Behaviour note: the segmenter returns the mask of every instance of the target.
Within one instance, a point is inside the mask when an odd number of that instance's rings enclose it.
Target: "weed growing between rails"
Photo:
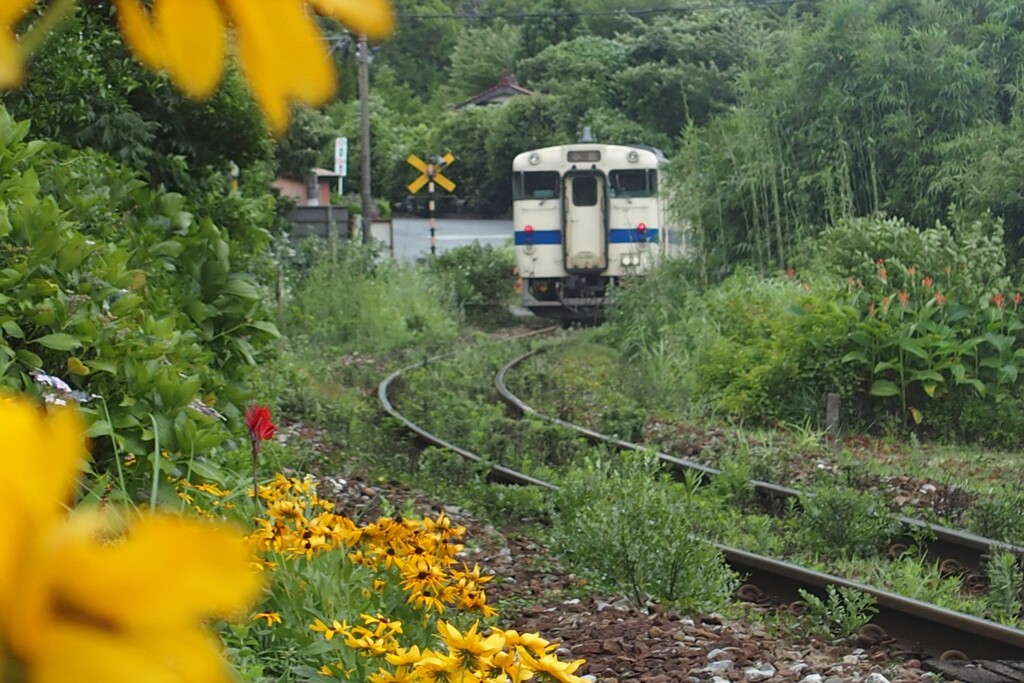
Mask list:
[[[334,504],[319,498],[312,479],[277,477],[259,490],[265,513],[258,517],[250,538],[271,588],[247,624],[236,625],[225,631],[225,638],[246,679],[283,681],[339,678],[383,683],[406,680],[487,680],[575,682],[581,680],[573,674],[583,661],[561,662],[553,653],[556,647],[537,634],[523,634],[494,627],[497,612],[487,601],[483,586],[493,578],[456,561],[466,532],[443,513],[434,518],[383,517],[365,526],[332,512]],[[189,488],[194,506],[198,498],[221,499],[224,492]]]

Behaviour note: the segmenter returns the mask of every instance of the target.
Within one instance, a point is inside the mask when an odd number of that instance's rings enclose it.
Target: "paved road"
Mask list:
[[[468,245],[476,241],[483,245],[490,244],[496,246],[504,244],[513,237],[512,220],[454,219],[436,219],[435,234],[437,254],[453,248]],[[412,261],[429,256],[431,246],[429,224],[429,218],[395,218],[393,222],[394,230],[394,257],[400,261]]]

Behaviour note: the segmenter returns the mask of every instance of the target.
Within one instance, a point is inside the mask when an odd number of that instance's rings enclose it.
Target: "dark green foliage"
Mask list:
[[[837,219],[882,211],[927,226],[944,217],[951,202],[960,202],[975,219],[991,208],[1013,220],[1007,234],[1019,235],[1020,206],[1013,175],[1016,77],[1020,58],[1019,6],[998,0],[965,7],[927,0],[880,2],[837,0],[819,4],[813,14],[794,11],[780,27],[755,39],[741,77],[738,107],[686,132],[676,168],[684,184],[683,207],[692,220],[711,270],[739,262],[756,263],[763,270],[785,266],[792,244]],[[1005,183],[995,178],[1003,167]]]
[[[657,478],[656,458],[627,454],[620,463],[597,459],[586,468],[574,471],[558,495],[554,533],[558,544],[571,566],[615,587],[641,607],[650,596],[661,602],[690,609],[700,609],[726,600],[735,586],[736,577],[726,566],[717,550],[711,545],[692,536],[702,517],[675,485]]]
[[[37,394],[43,389],[29,377],[34,370],[65,378],[76,388],[99,397],[85,409],[92,422],[89,435],[98,438],[93,455],[103,467],[117,451],[152,456],[158,431],[160,448],[172,456],[164,465],[174,469],[177,458],[209,451],[229,435],[222,424],[188,407],[195,402],[209,403],[231,420],[238,417],[247,394],[243,382],[264,343],[278,334],[268,315],[266,292],[250,275],[237,271],[228,235],[208,218],[195,216],[184,196],[148,189],[133,172],[94,152],[75,152],[51,143],[24,141],[29,124],[16,124],[0,109],[0,224],[4,267],[0,281],[0,381],[5,386]],[[246,236],[253,254],[266,244],[269,235],[252,226]]]
[[[462,311],[468,321],[476,323],[483,323],[509,320],[509,305],[514,296],[515,273],[514,253],[509,246],[499,248],[474,242],[473,244],[444,252],[429,262],[429,268],[452,293],[455,305]]]
[[[150,73],[132,57],[122,41],[111,8],[105,3],[91,3],[80,7],[63,28],[63,36],[48,43],[31,62],[26,86],[3,94],[0,99],[14,118],[32,120],[34,134],[80,148],[93,148],[136,170],[145,180],[197,198],[203,191],[225,189],[231,162],[244,171],[270,160],[270,139],[259,112],[234,68],[230,68],[220,89],[206,102],[191,102],[179,94],[165,77]]]
[[[531,9],[532,16],[526,18],[523,25],[520,52],[523,57],[536,55],[548,47],[574,38],[587,32],[585,22],[574,12],[575,8],[570,0],[538,0]]]
[[[880,498],[875,493],[837,487],[820,491],[803,501],[803,509],[799,516],[803,533],[800,538],[805,550],[823,558],[836,559],[878,555],[895,536],[899,525]]]
[[[296,110],[287,134],[279,140],[275,146],[275,153],[278,165],[278,175],[304,180],[314,167],[323,167],[333,170],[334,141],[338,134],[334,124],[328,116],[316,110],[301,108]],[[351,166],[357,166],[350,161]]]

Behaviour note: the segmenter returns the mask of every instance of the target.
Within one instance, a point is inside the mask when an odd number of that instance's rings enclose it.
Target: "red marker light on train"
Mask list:
[[[638,232],[642,233],[646,231],[647,227],[644,223],[640,223],[637,227]]]
[[[527,234],[531,234],[534,230],[533,226],[532,225],[529,225],[525,226],[524,231]]]

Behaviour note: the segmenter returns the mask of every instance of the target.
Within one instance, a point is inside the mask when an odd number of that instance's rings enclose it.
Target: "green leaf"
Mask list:
[[[109,422],[105,420],[95,420],[86,431],[86,437],[93,438],[100,436],[112,436],[114,432],[113,428]]]
[[[7,320],[0,325],[6,334],[11,337],[19,339],[24,339],[24,333],[20,326],[14,320]]]
[[[52,333],[33,340],[36,343],[47,348],[60,351],[67,351],[81,346],[81,341],[77,338],[65,333]]]
[[[246,280],[238,278],[231,278],[223,287],[221,291],[226,294],[230,294],[246,300],[260,300],[262,296],[261,292],[250,282]]]
[[[923,360],[929,360],[929,356],[925,350],[917,343],[908,341],[907,343],[903,344],[903,349],[907,352]]]
[[[922,412],[918,409],[914,407],[909,407],[910,412],[913,420],[918,425],[922,422],[923,418]]]
[[[30,369],[37,369],[42,367],[42,359],[37,355],[25,349],[19,349],[16,353],[17,360]]]
[[[205,479],[215,481],[219,483],[225,482],[226,478],[222,470],[213,464],[202,460],[196,459],[190,464],[190,469],[197,474]]]
[[[841,360],[844,363],[853,361],[857,361],[866,364],[870,364],[866,354],[861,351],[851,351],[844,355]]]
[[[274,323],[267,321],[254,321],[248,324],[249,326],[267,333],[273,338],[280,338],[281,334],[277,327]]]
[[[890,380],[880,379],[875,381],[872,385],[869,393],[874,396],[885,397],[900,395],[900,388]]]
[[[910,381],[916,381],[931,380],[938,383],[944,383],[945,380],[943,376],[934,370],[922,370],[914,372],[910,376]]]

